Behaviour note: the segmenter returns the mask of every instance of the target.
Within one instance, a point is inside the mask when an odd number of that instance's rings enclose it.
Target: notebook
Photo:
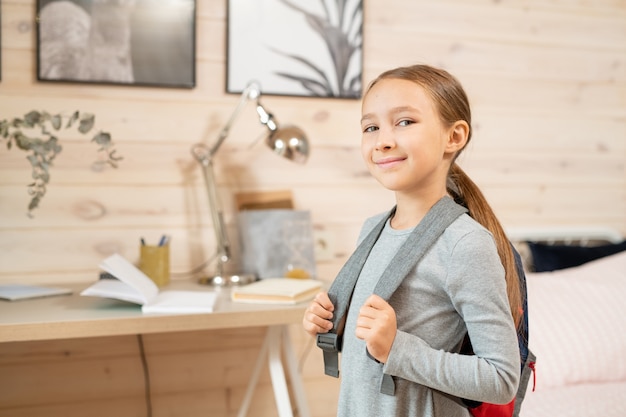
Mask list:
[[[0,285],[0,299],[12,301],[36,298],[72,294],[72,290],[67,288],[44,286],[13,284],[8,284],[4,285]]]
[[[322,281],[311,279],[279,278],[266,278],[247,285],[232,288],[231,293],[231,298],[234,302],[257,303],[280,304],[295,304],[312,299],[322,288]]]

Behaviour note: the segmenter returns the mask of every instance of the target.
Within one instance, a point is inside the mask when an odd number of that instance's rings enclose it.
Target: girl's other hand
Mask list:
[[[332,329],[332,322],[334,307],[328,296],[327,292],[320,292],[315,297],[306,310],[303,319],[303,326],[305,331],[315,338],[318,333],[326,333]]]
[[[358,338],[365,341],[369,354],[382,363],[386,363],[397,331],[397,326],[395,310],[383,299],[376,295],[370,295],[361,308],[357,320],[355,335]]]

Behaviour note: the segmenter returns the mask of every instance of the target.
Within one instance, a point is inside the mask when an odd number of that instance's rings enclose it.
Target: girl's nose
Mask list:
[[[377,135],[376,140],[375,147],[379,150],[387,150],[395,147],[395,140],[393,135],[393,131],[390,129],[380,128]]]

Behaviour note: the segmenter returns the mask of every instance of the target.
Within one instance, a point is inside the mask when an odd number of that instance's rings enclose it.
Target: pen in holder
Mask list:
[[[148,245],[142,244],[140,247],[139,269],[150,278],[151,278],[158,287],[162,287],[170,283],[169,249],[169,244],[157,245]]]

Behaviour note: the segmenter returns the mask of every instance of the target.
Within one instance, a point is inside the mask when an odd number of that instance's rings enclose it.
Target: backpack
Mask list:
[[[445,196],[434,205],[410,235],[395,255],[373,291],[384,299],[389,298],[407,275],[450,224],[468,210],[456,203],[449,197]],[[317,346],[323,351],[325,372],[328,376],[338,377],[338,354],[341,350],[341,337],[336,332],[339,323],[345,314],[359,274],[373,246],[383,229],[386,222],[395,212],[395,206],[370,232],[362,241],[343,267],[329,289],[328,294],[335,307],[333,318],[333,328],[330,332],[317,334]],[[477,402],[453,397],[447,394],[442,394],[465,406],[474,417],[517,417],[525,394],[530,375],[534,370],[535,357],[528,348],[528,317],[526,297],[526,282],[520,256],[513,247],[514,256],[523,296],[523,322],[518,331],[522,373],[516,397],[509,404],[499,405]],[[395,384],[390,375],[383,374],[380,389],[381,393],[394,396]],[[473,354],[470,338],[466,334],[461,354]],[[411,262],[404,261],[411,258]]]

